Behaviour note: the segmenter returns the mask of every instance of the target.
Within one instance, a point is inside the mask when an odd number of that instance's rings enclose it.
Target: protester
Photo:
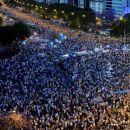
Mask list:
[[[122,43],[118,40],[106,37],[102,37],[95,34],[90,34],[76,30],[74,35],[69,28],[68,34],[72,34],[65,39],[60,43],[56,43],[56,48],[50,44],[56,38],[58,38],[59,34],[63,29],[57,31],[52,29],[46,24],[46,27],[40,27],[40,31],[38,31],[39,23],[34,22],[34,20],[32,21],[35,25],[37,29],[32,29],[32,33],[37,32],[39,39],[43,39],[43,41],[36,41],[32,38],[27,40],[28,44],[22,47],[21,52],[17,55],[8,59],[4,59],[0,60],[0,101],[0,113],[4,114],[13,111],[19,112],[31,118],[32,122],[32,126],[34,130],[107,130],[105,129],[114,130],[124,130],[130,122],[127,114],[123,116],[119,113],[110,114],[112,110],[117,109],[126,105],[125,99],[126,97],[126,93],[122,94],[118,94],[120,91],[129,89],[129,81],[128,76],[130,56],[129,57],[129,52],[122,49],[123,47]],[[46,43],[44,39],[50,41]],[[45,45],[42,49],[41,45]],[[44,53],[43,57],[40,53]],[[117,95],[113,93],[117,91]],[[63,34],[65,34],[63,30]]]

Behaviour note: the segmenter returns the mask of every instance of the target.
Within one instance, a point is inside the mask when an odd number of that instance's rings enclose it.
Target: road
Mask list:
[[[61,32],[67,34],[71,36],[72,35],[67,33],[70,32],[72,33],[70,29],[66,27],[66,28],[59,27],[56,25],[50,23],[49,21],[37,18],[37,17],[31,15],[20,11],[20,10],[6,6],[5,4],[2,8],[4,12],[5,9],[5,13],[9,13],[11,15],[15,17],[17,17],[25,22],[29,21],[30,22],[34,23],[40,26],[41,27],[46,27],[51,30],[57,32]]]
[[[95,40],[102,43],[106,43],[108,44],[112,42],[116,42],[118,41],[119,43],[120,39],[118,39],[110,37],[105,37],[97,35],[94,34],[96,33],[91,34],[84,32],[80,30],[72,30],[71,28],[67,27],[60,27],[52,23],[49,22],[51,21],[40,19],[27,13],[25,13],[17,9],[16,9],[5,5],[1,7],[1,9],[4,13],[9,14],[14,17],[16,17],[20,19],[25,22],[30,22],[35,23],[38,27],[43,28],[41,27],[46,28],[54,32],[58,32],[58,33],[62,32],[63,33],[67,36],[73,38],[78,38],[78,40],[83,41],[94,41],[95,43]]]

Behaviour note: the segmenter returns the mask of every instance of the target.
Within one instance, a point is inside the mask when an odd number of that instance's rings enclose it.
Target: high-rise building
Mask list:
[[[79,8],[89,8],[89,1],[91,0],[34,0],[37,2],[44,2],[48,4],[61,3],[69,4],[75,6]]]
[[[105,0],[104,2],[104,0],[90,0],[90,8],[95,11],[95,12],[99,14],[103,13],[104,9]]]
[[[35,1],[40,3],[41,2],[46,2],[43,0],[35,0]]]
[[[112,9],[112,4],[113,0],[105,0],[105,1],[104,7],[105,5],[104,9],[106,10],[103,11],[108,11]]]
[[[130,7],[130,0],[127,0],[127,6]]]
[[[90,0],[84,0],[84,8],[89,8],[90,6]]]
[[[68,0],[68,4],[78,7],[78,0]]]
[[[86,6],[84,5],[86,5],[85,1],[86,2],[85,0],[78,0],[78,7],[81,8],[86,8]]]
[[[112,0],[90,0],[90,6],[92,10],[93,10],[98,14],[100,14],[104,12],[112,10]]]
[[[68,4],[70,4],[79,8],[89,8],[89,1],[91,0],[68,0]]]
[[[130,13],[130,0],[112,0],[112,7],[114,10],[116,18],[117,17],[121,17],[125,15],[126,13]]]
[[[113,12],[116,18],[121,17],[128,13],[130,13],[130,0],[90,0],[90,7],[97,13],[107,12],[111,12],[112,10],[112,14]]]
[[[130,13],[130,0],[127,0],[127,5],[125,9],[125,14],[126,14]]]
[[[69,3],[68,2],[68,0],[59,0],[59,3],[62,4],[64,3],[65,4]]]
[[[117,17],[120,17],[124,15],[124,11],[126,6],[126,0],[112,0],[112,7],[115,13],[116,18]]]

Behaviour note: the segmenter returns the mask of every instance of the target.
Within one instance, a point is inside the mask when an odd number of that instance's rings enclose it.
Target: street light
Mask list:
[[[85,18],[87,16],[83,14],[82,17]]]
[[[70,13],[73,15],[74,15],[74,12]]]
[[[64,11],[61,11],[61,13],[64,13]]]
[[[98,16],[97,18],[96,16],[96,20],[99,20]]]
[[[56,9],[52,10],[55,12],[56,12]]]
[[[78,25],[78,29],[80,29],[81,25]]]
[[[48,8],[45,8],[46,11]]]
[[[123,17],[120,17],[120,20],[123,20]]]

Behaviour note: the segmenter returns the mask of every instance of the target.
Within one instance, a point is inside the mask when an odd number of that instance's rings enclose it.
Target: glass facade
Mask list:
[[[127,6],[127,0],[112,0],[112,7],[115,13],[116,17],[120,17],[124,15],[125,13],[125,9]]]
[[[80,8],[84,8],[85,2],[84,0],[78,0],[78,7]]]
[[[67,5],[68,1],[69,0],[59,0],[60,3],[66,3]]]
[[[95,11],[95,12],[100,14],[103,13],[104,9],[104,1],[102,0],[91,0],[90,3],[90,8]]]

